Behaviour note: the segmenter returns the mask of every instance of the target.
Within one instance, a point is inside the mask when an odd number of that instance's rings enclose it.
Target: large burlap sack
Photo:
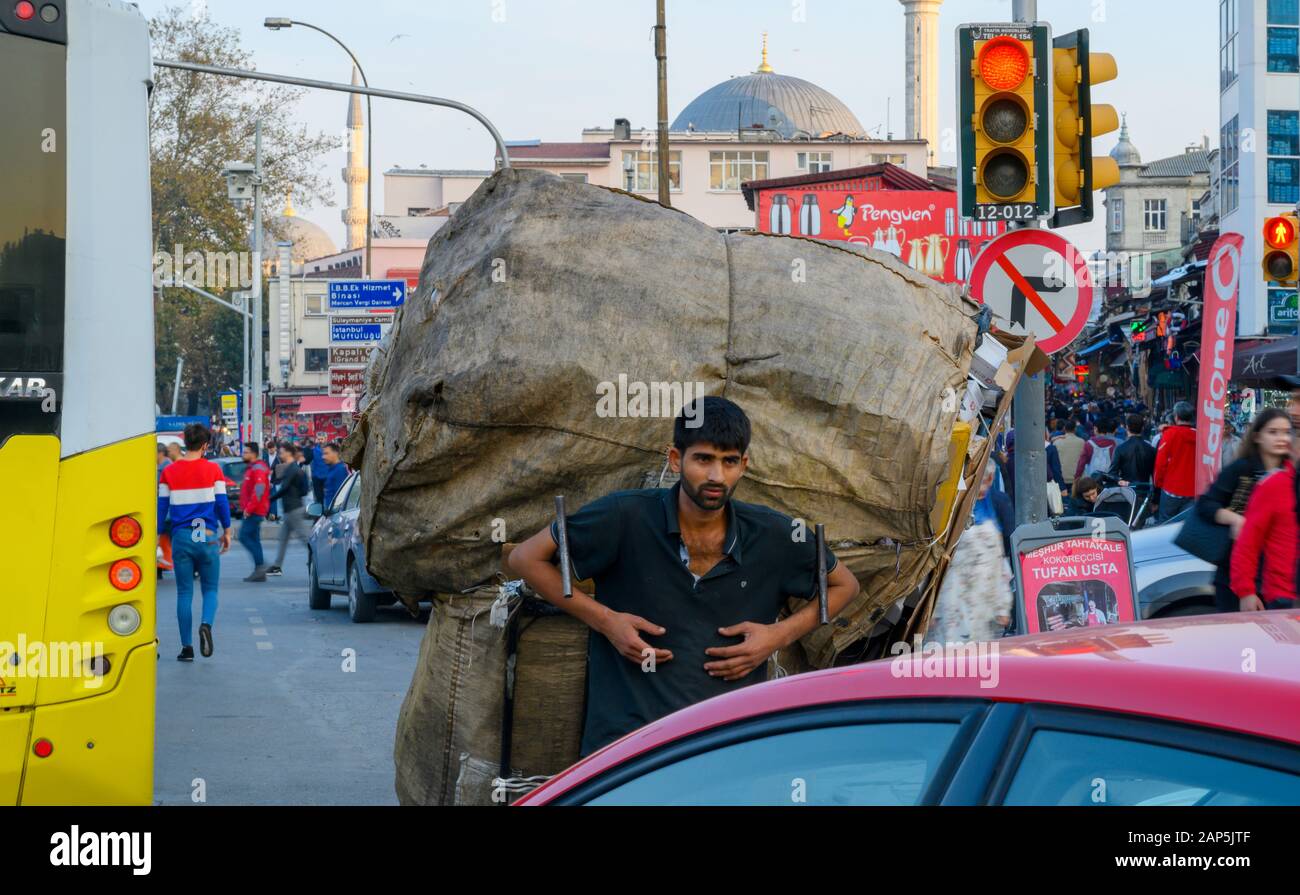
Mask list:
[[[487,180],[431,240],[416,289],[368,371],[363,415],[344,452],[363,475],[361,522],[371,574],[402,593],[456,592],[488,580],[495,571],[500,540],[525,538],[550,520],[557,492],[575,509],[615,489],[641,487],[661,473],[675,407],[660,408],[660,416],[606,415],[598,398],[621,383],[701,383],[704,392],[736,400],[752,420],[751,466],[736,496],[826,526],[833,548],[863,582],[863,592],[846,613],[850,627],[820,631],[807,646],[816,665],[870,628],[884,607],[916,587],[940,556],[928,517],[948,468],[948,443],[974,345],[973,305],[889,255],[863,247],[757,234],[721,234],[683,213],[613,190],[572,183],[543,172],[506,169]]]
[[[511,675],[513,701],[508,780],[554,775],[577,760],[584,717],[587,628],[567,615],[532,616],[515,601],[510,622],[517,627],[517,645],[513,663],[508,662],[508,631],[491,623],[491,609],[500,589],[492,585],[461,595],[436,594],[413,678],[399,713],[394,750],[397,796],[403,805],[485,805],[509,803],[525,790],[505,788],[499,783],[506,679]]]

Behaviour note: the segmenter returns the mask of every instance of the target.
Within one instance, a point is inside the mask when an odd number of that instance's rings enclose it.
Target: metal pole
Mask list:
[[[178,360],[171,409],[171,414],[176,416],[183,363],[183,355],[179,355]]]
[[[1013,408],[1013,421],[1016,438],[1014,465],[1015,522],[1017,526],[1044,521],[1048,516],[1046,495],[1047,479],[1045,444],[1045,381],[1047,369],[1033,376],[1022,376],[1014,397]],[[1018,22],[1033,22],[1037,20],[1037,0],[1013,0],[1013,19]],[[1023,226],[1037,228],[1040,222],[1034,221]]]
[[[262,206],[262,123],[260,119],[256,122],[255,136],[253,242],[252,329],[253,351],[250,411],[252,415],[252,442],[260,448],[262,444],[262,406],[263,356],[262,310],[263,296],[262,245],[263,241]]]
[[[362,278],[372,276],[371,258],[372,238],[371,228],[372,218],[372,197],[373,179],[372,156],[372,139],[373,119],[371,105],[371,96],[367,95],[366,102],[367,177],[365,261]],[[323,34],[332,40],[347,53],[357,68],[364,85],[369,88],[368,80],[361,65],[353,52],[336,36],[323,28],[297,20],[291,20],[291,24],[311,29]]]
[[[666,32],[665,15],[665,0],[657,0],[657,25],[655,29],[655,47],[658,75],[658,124],[657,145],[658,167],[658,192],[659,202],[666,207],[670,205],[668,121]]]
[[[250,371],[250,359],[249,355],[250,341],[250,327],[248,314],[244,313],[242,317],[243,341],[243,372],[241,384],[242,406],[240,417],[240,436],[241,445],[246,440],[251,440],[251,410],[249,389]],[[239,293],[241,308],[247,312],[248,298],[248,293]]]
[[[170,60],[154,59],[153,64],[157,66],[195,72],[279,83],[304,87],[365,95],[457,109],[475,118],[488,130],[495,142],[504,167],[511,167],[508,151],[504,141],[496,127],[481,113],[469,106],[452,100],[419,94],[368,88],[361,86],[279,75],[261,72]]]

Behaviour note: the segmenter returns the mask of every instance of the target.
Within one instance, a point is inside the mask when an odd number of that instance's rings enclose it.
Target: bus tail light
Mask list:
[[[108,625],[112,631],[120,636],[129,636],[139,629],[141,621],[140,613],[135,607],[129,604],[120,604],[111,609],[107,620]]]
[[[19,0],[14,7],[14,14],[20,21],[27,21],[33,18],[35,14],[35,8],[32,2],[28,0]]]
[[[47,739],[42,738],[35,741],[33,745],[33,753],[40,758],[45,758],[50,756],[53,751],[53,743]]]
[[[133,546],[140,541],[142,534],[142,527],[136,519],[128,516],[124,516],[114,519],[110,526],[109,532],[110,538],[115,545],[126,548]]]
[[[116,588],[123,591],[135,588],[140,582],[142,577],[140,569],[137,563],[130,559],[122,559],[113,563],[109,571],[110,582]]]

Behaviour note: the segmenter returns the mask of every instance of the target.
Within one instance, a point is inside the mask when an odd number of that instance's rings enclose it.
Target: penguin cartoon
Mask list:
[[[837,223],[839,227],[844,233],[846,238],[852,235],[851,228],[855,218],[855,208],[854,201],[851,194],[847,196],[844,204],[841,208],[833,210],[833,213],[837,215]]]

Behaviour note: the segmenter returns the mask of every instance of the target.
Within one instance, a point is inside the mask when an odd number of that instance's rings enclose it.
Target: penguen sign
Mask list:
[[[1195,484],[1196,494],[1204,494],[1215,477],[1222,448],[1225,403],[1233,359],[1236,309],[1244,238],[1238,233],[1224,233],[1215,241],[1206,270],[1197,410]]]

